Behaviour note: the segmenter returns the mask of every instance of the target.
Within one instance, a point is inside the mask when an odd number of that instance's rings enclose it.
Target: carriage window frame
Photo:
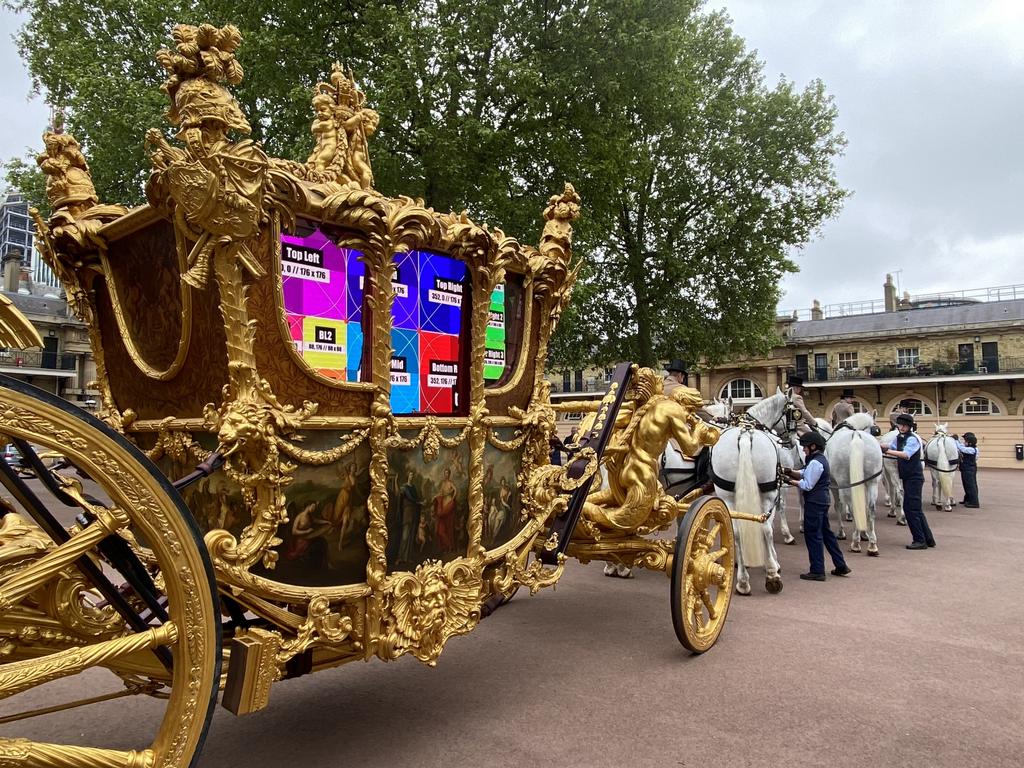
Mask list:
[[[354,252],[359,260],[364,255],[357,249],[337,245],[345,229],[329,222],[307,217],[297,217],[292,227],[277,226],[275,233],[275,250],[274,267],[277,280],[275,300],[278,310],[280,335],[288,351],[303,373],[320,383],[334,388],[346,390],[364,390],[373,386],[369,363],[372,358],[369,341],[372,337],[373,321],[371,306],[366,288],[368,281],[364,274],[364,285],[360,305],[360,325],[362,340],[358,380],[332,378],[323,374],[308,361],[296,347],[287,322],[282,267],[283,244],[280,238],[284,235],[299,238],[307,237],[318,230],[341,250]],[[346,282],[349,277],[346,270]]]
[[[992,399],[982,395],[974,395],[966,398],[959,403],[954,411],[955,415],[962,416],[976,416],[1001,415],[1001,410],[998,405]]]
[[[484,379],[485,389],[489,394],[491,390],[502,390],[520,375],[520,369],[524,361],[523,346],[530,341],[526,338],[527,314],[531,311],[527,303],[533,299],[527,288],[525,275],[508,270],[502,283],[504,296],[504,369],[498,379]]]

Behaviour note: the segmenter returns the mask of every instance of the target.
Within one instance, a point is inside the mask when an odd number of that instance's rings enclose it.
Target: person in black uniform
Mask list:
[[[962,441],[958,441],[958,450],[960,454],[960,468],[961,478],[965,493],[963,505],[968,508],[978,508],[980,504],[977,482],[977,461],[978,453],[976,436],[971,432],[965,432]]]
[[[900,413],[895,420],[898,434],[894,445],[882,445],[883,454],[897,459],[898,472],[904,488],[903,509],[912,537],[912,543],[907,545],[907,549],[920,550],[935,546],[935,541],[922,508],[922,488],[924,481],[922,462],[923,445],[914,431],[916,425],[910,413]]]
[[[812,431],[798,438],[805,455],[805,466],[803,470],[785,469],[789,484],[798,486],[803,496],[804,506],[804,534],[810,562],[809,572],[800,575],[801,580],[826,581],[823,549],[827,549],[835,566],[831,572],[835,576],[846,576],[851,573],[836,539],[829,526],[828,511],[830,504],[830,474],[828,462],[824,454],[825,440],[818,432]]]

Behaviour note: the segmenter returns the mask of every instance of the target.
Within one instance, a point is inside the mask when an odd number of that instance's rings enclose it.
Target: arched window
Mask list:
[[[870,409],[861,401],[857,399],[854,399],[851,404],[855,413],[870,412]]]
[[[1001,413],[999,406],[988,398],[980,395],[975,395],[967,398],[958,405],[955,410],[956,415],[972,416],[973,415],[996,415]]]
[[[931,415],[933,412],[928,404],[919,399],[911,398],[900,400],[897,406],[903,404],[908,413],[919,416],[922,415]]]
[[[720,396],[723,400],[731,397],[734,400],[743,400],[762,399],[764,396],[760,387],[752,380],[743,378],[732,380],[722,388]]]

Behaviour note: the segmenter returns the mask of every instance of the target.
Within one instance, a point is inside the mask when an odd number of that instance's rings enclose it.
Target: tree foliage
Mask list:
[[[161,72],[153,57],[175,23],[235,23],[244,34],[239,56],[247,75],[236,95],[269,154],[303,160],[312,146],[310,92],[336,59],[351,69],[383,119],[371,147],[377,187],[384,193],[421,196],[437,209],[464,209],[528,241],[536,241],[545,197],[568,179],[578,187],[585,205],[574,249],[587,263],[551,349],[555,366],[630,359],[649,365],[668,357],[703,355],[712,362],[732,353],[754,351],[770,344],[780,277],[796,267],[787,256],[838,210],[845,193],[836,182],[832,162],[843,146],[834,106],[819,81],[801,90],[786,81],[766,87],[759,61],[731,31],[725,15],[704,12],[698,0],[357,0],[329,5],[291,0],[251,0],[247,4],[176,0],[24,0],[10,4],[30,17],[17,39],[36,85],[67,113],[67,128],[83,143],[102,199],[138,203],[148,167],[141,144],[146,127],[165,125]]]

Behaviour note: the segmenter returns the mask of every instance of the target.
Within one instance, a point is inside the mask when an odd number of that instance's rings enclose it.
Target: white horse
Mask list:
[[[932,482],[932,504],[938,509],[950,511],[956,503],[952,496],[953,484],[953,474],[957,471],[959,459],[958,443],[948,433],[946,424],[937,424],[934,436],[928,440],[924,447],[925,461],[930,470]]]
[[[875,512],[879,479],[882,473],[882,452],[879,443],[870,435],[869,430],[874,424],[874,415],[862,412],[848,417],[833,433],[827,442],[825,452],[831,471],[837,510],[849,509],[852,513],[854,528],[850,551],[860,552],[861,533],[867,533],[868,555],[878,556],[877,539],[875,529]],[[839,529],[843,530],[841,513]]]
[[[894,458],[883,456],[883,471],[882,478],[887,497],[887,503],[889,508],[888,517],[897,518],[897,525],[906,526],[906,518],[902,508],[903,502],[903,487],[898,471],[898,460]],[[895,445],[899,433],[898,430],[893,430],[878,439],[880,444]]]
[[[784,423],[789,400],[786,394],[779,389],[775,394],[752,406],[741,418],[741,425],[725,430],[712,450],[711,462],[716,492],[733,511],[769,516],[764,523],[735,520],[737,577],[735,590],[742,595],[751,594],[748,567],[766,567],[765,589],[770,593],[779,593],[783,587],[777,554],[774,547],[772,519],[780,493],[778,479],[780,459],[778,443],[769,432]]]
[[[715,397],[711,402],[704,405],[703,409],[711,418],[714,424],[721,426],[729,426],[734,424],[733,402],[731,397],[724,399]]]

